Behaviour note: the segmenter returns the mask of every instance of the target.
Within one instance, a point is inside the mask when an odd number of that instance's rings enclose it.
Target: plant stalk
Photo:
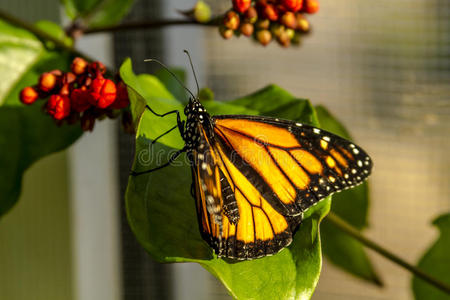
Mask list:
[[[125,30],[148,29],[153,29],[170,26],[185,25],[215,26],[218,25],[221,18],[217,17],[206,23],[200,23],[193,19],[178,19],[166,20],[150,21],[130,22],[116,25],[94,28],[88,28],[82,31],[84,34],[88,34],[104,32],[113,32]]]
[[[327,220],[328,220],[341,230],[354,238],[360,242],[367,247],[373,250],[387,259],[406,269],[418,277],[439,289],[450,295],[450,286],[426,273],[413,265],[407,262],[398,256],[389,251],[378,244],[362,235],[358,230],[349,224],[344,220],[335,214],[331,212],[327,215]]]

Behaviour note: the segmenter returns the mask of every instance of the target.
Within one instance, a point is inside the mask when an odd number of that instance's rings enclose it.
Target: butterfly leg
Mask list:
[[[149,105],[146,105],[146,108],[155,115],[159,117],[164,117],[171,114],[176,114],[177,116],[177,126],[180,132],[181,136],[183,136],[184,130],[184,124],[185,122],[181,120],[180,112],[177,110],[170,111],[163,114],[159,114],[157,113],[152,109],[151,109]]]
[[[170,165],[172,162],[176,160],[176,159],[179,155],[187,150],[186,148],[183,148],[174,153],[165,164],[159,166],[148,170],[142,171],[136,171],[132,170],[130,173],[131,176],[137,176],[150,173],[166,167]]]
[[[165,132],[154,139],[151,143],[151,147],[161,138],[177,128],[179,129],[181,135],[183,135],[184,129],[184,121],[181,120],[180,114],[178,110],[175,110],[167,112],[163,114],[159,114],[150,108],[150,106],[146,105],[146,108],[155,115],[159,117],[164,117],[171,114],[176,114],[177,116],[177,125],[174,126]],[[160,166],[144,171],[139,172],[132,170],[131,169],[130,175],[135,176],[136,176],[149,173],[163,168],[168,166],[182,153],[186,151],[185,147],[176,152],[169,158],[168,162]]]

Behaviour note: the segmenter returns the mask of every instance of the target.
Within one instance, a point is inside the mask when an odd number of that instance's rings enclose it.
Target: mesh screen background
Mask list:
[[[375,166],[371,180],[371,205],[369,213],[370,227],[365,234],[411,262],[416,262],[437,236],[437,232],[431,225],[431,221],[440,214],[450,211],[449,181],[450,173],[449,149],[450,115],[450,17],[450,2],[446,0],[399,0],[395,1],[321,0],[321,11],[310,19],[314,34],[304,39],[301,48],[282,49],[274,44],[264,48],[244,38],[223,41],[214,29],[199,29],[184,36],[184,40],[199,40],[203,58],[197,70],[203,80],[200,84],[213,88],[217,99],[231,99],[254,91],[270,83],[278,84],[296,96],[309,98],[315,104],[323,104],[346,125],[355,139],[373,158]],[[339,270],[325,260],[319,284],[313,299],[411,299],[410,284],[411,277],[409,273],[369,251],[371,257],[385,284],[383,289],[373,287]],[[126,32],[116,43],[116,55],[120,46],[136,61],[159,54],[163,60],[167,51],[182,51],[183,40],[179,41],[180,49],[163,49],[145,34]],[[209,280],[193,283],[198,290],[210,286],[204,299],[229,299],[224,290],[211,275]],[[133,278],[137,269],[142,269],[136,257],[136,263],[130,255],[129,264],[137,267],[125,267],[125,277]],[[218,13],[229,7],[229,1],[208,1]],[[133,9],[141,17],[150,17],[141,7]],[[179,1],[169,1],[185,7],[186,3]],[[131,147],[126,143],[122,143],[121,149]],[[160,52],[148,52],[156,47]],[[158,289],[157,284],[149,289]]]

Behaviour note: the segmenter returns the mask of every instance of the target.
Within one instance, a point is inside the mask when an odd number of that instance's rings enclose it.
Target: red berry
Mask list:
[[[70,97],[72,109],[78,112],[82,112],[86,110],[90,107],[91,107],[91,100],[90,98],[92,97],[85,87],[84,87],[77,89],[73,90]]]
[[[305,0],[305,9],[306,13],[311,14],[312,14],[316,13],[319,9],[319,4],[318,0]]]
[[[231,10],[226,13],[223,20],[223,24],[229,29],[234,30],[238,29],[240,23],[240,19],[238,14],[235,11]]]
[[[247,11],[250,8],[251,4],[251,0],[232,0],[234,10],[238,11],[239,13],[243,13]]]
[[[88,65],[88,62],[84,59],[80,57],[76,57],[72,62],[71,67],[72,72],[77,75],[80,75],[84,73],[85,72]]]
[[[271,21],[277,21],[279,17],[278,11],[277,10],[275,6],[271,4],[266,4],[262,12],[264,17],[270,20]]]
[[[91,82],[93,83],[90,86],[90,93],[92,97],[90,99],[91,103],[99,108],[105,108],[112,104],[115,100],[117,95],[117,89],[115,83],[109,79],[105,79],[101,74]]]
[[[47,111],[55,120],[62,120],[67,117],[70,113],[70,101],[68,97],[66,96],[57,95],[53,94],[55,95],[51,95],[46,105]]]
[[[98,73],[103,74],[102,75],[106,73],[106,68],[103,63],[99,62],[100,61],[96,61],[89,64],[88,68],[88,72],[96,77]]]
[[[128,96],[127,86],[122,81],[117,84],[117,96],[115,101],[111,104],[110,108],[115,109],[122,109],[128,106],[130,102]]]
[[[46,72],[47,73],[44,73],[40,76],[38,86],[39,89],[44,92],[48,92],[55,88],[55,87],[57,84],[57,76],[54,75],[54,74]]]
[[[280,2],[282,6],[288,10],[288,11],[295,12],[299,11],[302,8],[303,4],[303,0],[281,0]]]
[[[35,102],[38,98],[38,92],[32,87],[26,87],[20,91],[20,101],[25,104],[28,105],[29,105]]]

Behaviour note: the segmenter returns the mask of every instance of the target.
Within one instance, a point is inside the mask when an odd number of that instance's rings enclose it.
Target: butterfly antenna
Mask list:
[[[198,82],[194,67],[192,61],[190,54],[186,49],[182,50],[185,52],[188,57],[192,71],[195,79],[197,89],[197,93],[198,95],[200,91]]]
[[[158,60],[156,59],[145,59],[144,62],[155,62],[162,66],[166,71],[170,73],[183,88],[195,99],[196,98],[194,95],[181,81],[167,66]],[[195,74],[194,75],[195,77]]]

